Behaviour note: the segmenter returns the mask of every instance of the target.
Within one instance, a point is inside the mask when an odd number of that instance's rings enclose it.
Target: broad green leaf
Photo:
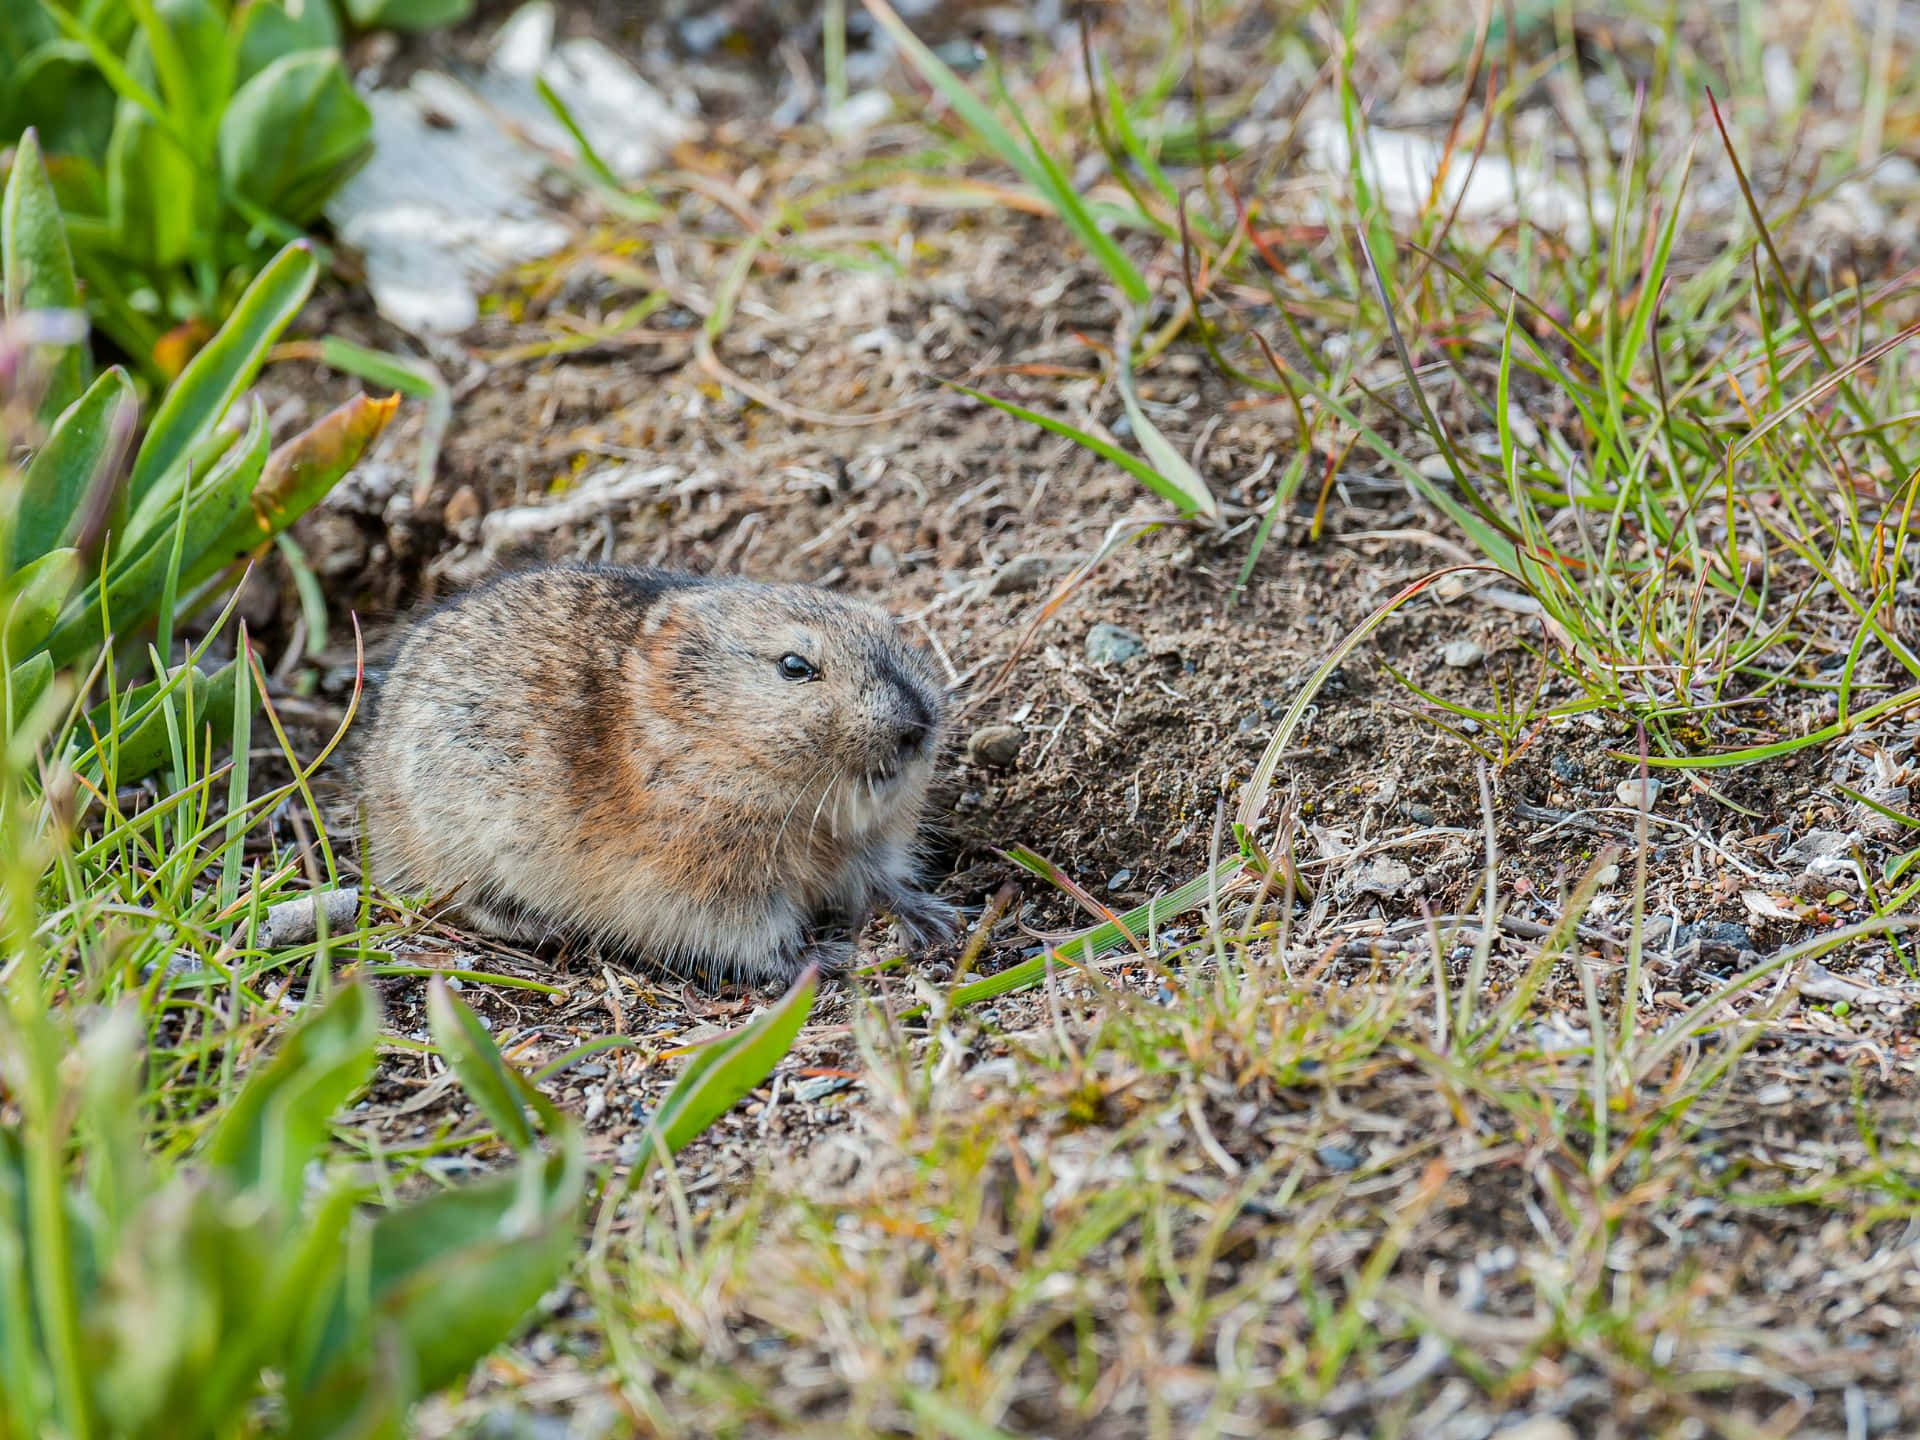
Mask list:
[[[232,91],[232,52],[228,41],[225,8],[207,0],[125,0],[139,21],[161,94],[176,122],[194,140],[194,158],[206,157],[222,109]]]
[[[654,1116],[655,1126],[668,1154],[676,1153],[766,1078],[789,1050],[810,1013],[817,989],[818,973],[812,967],[797,980],[786,995],[740,1030],[714,1041],[694,1055]]]
[[[418,1388],[406,1344],[389,1332],[365,1338],[317,1387],[289,1398],[290,1433],[302,1440],[406,1440],[406,1421]]]
[[[575,1252],[577,1214],[585,1187],[586,1163],[578,1131],[569,1129],[557,1154],[527,1156],[514,1172],[456,1188],[377,1216],[372,1226],[368,1287],[373,1331],[404,1342],[421,1390],[432,1390],[456,1380],[492,1348],[510,1336],[531,1307],[563,1275]],[[342,1375],[357,1369],[355,1337],[343,1295],[336,1303],[327,1341],[317,1357],[320,1368],[290,1399],[294,1409],[306,1408],[305,1396],[339,1395]]]
[[[290,6],[275,0],[256,0],[243,10],[238,20],[239,32],[234,44],[235,60],[234,86],[240,87],[274,60],[294,52],[338,47],[340,36],[333,5],[321,0],[310,0]]]
[[[272,451],[249,505],[214,547],[219,563],[229,563],[284,530],[322,499],[373,443],[399,405],[397,395],[377,400],[357,395]]]
[[[234,192],[298,225],[316,217],[328,198],[372,153],[372,119],[368,107],[356,92],[336,50],[311,50],[282,56],[265,66],[235,93],[220,121],[218,143],[221,176]]]
[[[14,578],[15,590],[5,618],[5,648],[8,655],[27,656],[34,652],[50,634],[80,572],[80,556],[76,550],[64,548],[50,551],[22,567]]]
[[[54,676],[54,666],[49,656],[40,652],[17,664],[5,676],[10,696],[9,712],[6,718],[8,733],[18,738],[32,711],[49,688]],[[28,737],[28,744],[37,744],[40,736]]]
[[[258,1312],[270,1322],[252,1334],[229,1336],[218,1359],[201,1379],[186,1415],[174,1417],[175,1433],[221,1435],[228,1417],[246,1408],[257,1390],[262,1367],[286,1370],[314,1338],[312,1322],[318,1299],[333,1294],[344,1271],[348,1236],[361,1195],[358,1187],[343,1184],[334,1186],[297,1216],[279,1216],[279,1234],[270,1255],[262,1257],[256,1284],[263,1298]]]
[[[253,281],[218,334],[198,353],[165,396],[137,458],[129,484],[129,498],[138,519],[157,483],[205,432],[210,430],[257,374],[269,350],[309,296],[319,269],[307,243],[298,241],[282,250]],[[169,509],[165,496],[155,503]]]
[[[200,180],[188,152],[137,101],[121,99],[106,157],[108,228],[114,248],[121,257],[151,271],[182,263],[192,256],[196,247],[196,218]]]
[[[439,980],[429,990],[428,1013],[434,1043],[464,1089],[506,1142],[523,1154],[533,1149],[536,1138],[521,1106],[504,1060],[478,1017]]]
[[[0,195],[0,302],[0,311],[11,317],[33,310],[81,310],[81,303],[74,265],[58,205],[35,132],[29,129],[20,139],[4,193]],[[48,388],[41,405],[41,417],[49,422],[77,399],[85,385],[87,358],[83,345],[45,356],[49,364]]]
[[[58,417],[44,443],[32,457],[23,476],[11,545],[10,564],[16,569],[56,546],[74,541],[84,504],[96,485],[109,482],[123,446],[130,440],[138,406],[133,384],[124,368],[115,366],[106,371]]]
[[[254,1350],[257,1365],[272,1355],[279,1318],[265,1311],[263,1279],[277,1252],[281,1226],[273,1212],[233,1193],[219,1178],[185,1168],[149,1194],[118,1236],[111,1264],[89,1308],[87,1379],[100,1422],[95,1433],[119,1440],[158,1440],[177,1435],[216,1435],[227,1429],[191,1425],[193,1412],[208,1399],[208,1381],[233,1350]]]
[[[363,28],[383,28],[401,30],[424,30],[457,23],[473,13],[473,0],[342,0],[343,7],[356,26]]]
[[[286,1215],[297,1214],[304,1183],[302,1174],[328,1134],[332,1119],[372,1072],[379,1019],[378,1005],[364,981],[346,982],[320,1009],[296,1028],[266,1067],[256,1069],[216,1126],[203,1155],[209,1167],[228,1178],[238,1191],[277,1201]]]
[[[17,63],[31,52],[51,40],[58,32],[39,6],[0,6],[0,62]]]
[[[84,46],[70,40],[54,38],[39,45],[20,59],[4,87],[0,87],[0,136],[14,138],[30,127],[36,130],[49,156],[103,156],[111,133],[115,106],[115,94],[97,72]],[[59,161],[48,161],[49,174],[54,174]]]

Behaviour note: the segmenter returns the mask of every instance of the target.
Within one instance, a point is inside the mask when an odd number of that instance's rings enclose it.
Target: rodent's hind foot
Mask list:
[[[923,948],[953,935],[960,926],[960,913],[956,907],[932,893],[914,888],[904,887],[881,898],[881,906],[892,919],[902,941],[911,948]]]
[[[559,928],[539,917],[518,908],[472,899],[461,898],[448,918],[478,934],[522,948],[533,949],[559,937]]]
[[[817,938],[806,944],[790,962],[788,980],[796,978],[811,966],[817,966],[823,978],[840,978],[850,971],[855,954],[855,945],[851,940],[840,938]]]

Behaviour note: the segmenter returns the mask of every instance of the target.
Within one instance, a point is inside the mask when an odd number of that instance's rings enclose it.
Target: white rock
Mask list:
[[[1616,794],[1623,805],[1638,809],[1652,809],[1663,787],[1658,779],[1634,777],[1620,782],[1616,787]]]

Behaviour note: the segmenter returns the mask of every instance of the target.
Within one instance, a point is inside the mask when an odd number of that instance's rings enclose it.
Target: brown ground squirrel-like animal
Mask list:
[[[929,662],[881,609],[818,589],[621,567],[549,567],[510,575],[479,587],[425,616],[408,633],[377,697],[370,735],[356,766],[365,819],[363,858],[368,876],[391,888],[454,895],[459,915],[478,928],[526,943],[560,935],[599,940],[632,957],[711,980],[788,981],[811,963],[841,969],[853,953],[852,937],[875,909],[890,913],[910,942],[923,943],[952,930],[957,911],[918,886],[915,849],[946,718],[945,694]]]

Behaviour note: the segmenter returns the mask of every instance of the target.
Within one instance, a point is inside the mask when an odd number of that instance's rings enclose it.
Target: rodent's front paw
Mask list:
[[[957,908],[929,892],[916,889],[904,888],[884,898],[883,907],[891,916],[904,942],[911,947],[924,947],[950,936],[959,928],[960,914]]]

